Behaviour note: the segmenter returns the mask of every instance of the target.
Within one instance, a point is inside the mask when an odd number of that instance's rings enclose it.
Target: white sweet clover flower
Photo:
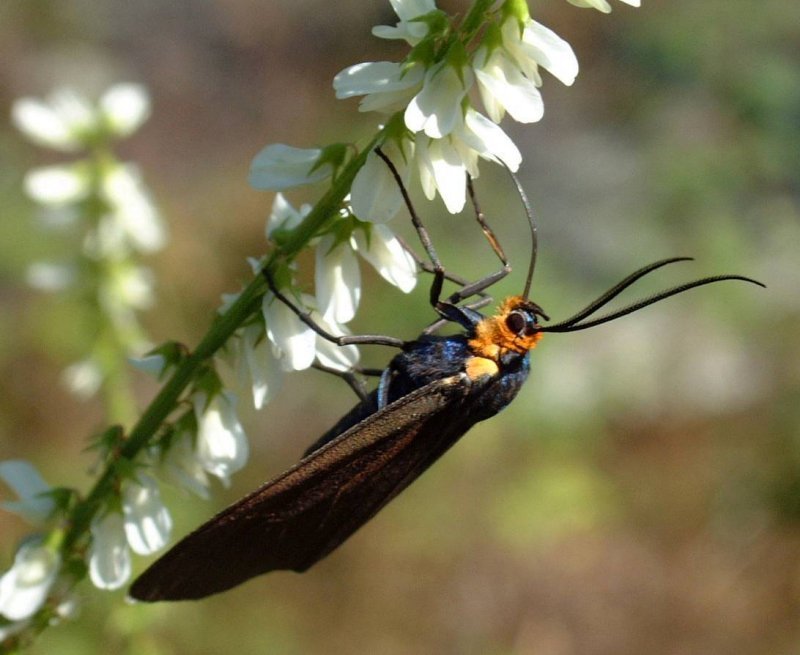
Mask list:
[[[90,527],[92,539],[88,554],[89,575],[92,582],[98,589],[113,590],[121,587],[130,579],[132,568],[132,561],[130,549],[126,535],[125,522],[122,514],[116,511],[110,511],[104,514],[95,516]]]
[[[235,408],[237,402],[232,392],[224,391],[216,394],[209,401],[206,392],[197,392],[191,397],[197,423],[196,449],[198,458],[204,470],[220,479],[225,486],[229,485],[231,475],[244,467],[249,456],[249,446],[245,432],[240,423]]]
[[[17,514],[33,524],[42,524],[49,518],[55,509],[55,501],[49,493],[52,489],[33,465],[25,460],[7,460],[0,463],[0,479],[17,494],[19,500],[13,501],[2,501],[0,505],[4,510]]]
[[[28,541],[17,551],[12,568],[0,577],[0,615],[11,621],[25,621],[34,615],[43,605],[58,574],[60,567],[60,557],[54,549],[37,541]]]
[[[417,281],[417,265],[415,260],[388,227],[384,225],[372,225],[367,235],[364,230],[356,229],[351,236],[351,247],[371,265],[385,280],[405,293],[409,293],[415,286]]]
[[[122,493],[122,505],[123,527],[129,545],[134,552],[141,555],[149,555],[164,547],[168,541],[172,527],[172,520],[168,511],[162,502],[157,484],[153,478],[145,475],[139,475],[136,479],[128,480],[123,484]]]
[[[302,149],[280,144],[272,144],[267,146],[256,155],[251,164],[249,178],[250,185],[257,189],[279,190],[318,182],[327,178],[332,174],[332,168],[330,164],[320,164],[320,159],[323,153],[322,149]]]
[[[333,83],[337,99],[344,99],[356,96],[364,96],[359,105],[359,112],[375,111],[390,114],[405,108],[410,99],[414,97],[421,87],[426,70],[422,64],[410,64],[406,66],[395,62],[365,62],[348,67],[336,75]]]
[[[373,151],[368,154],[364,164],[357,173],[352,183],[350,201],[352,212],[359,220],[374,223],[386,223],[396,215],[405,204],[398,184],[386,163]],[[414,158],[414,142],[406,139],[389,139],[380,148],[396,168],[404,185],[408,186],[411,170],[407,163]]]
[[[113,590],[122,587],[129,579],[132,571],[131,550],[140,555],[149,555],[164,547],[168,542],[172,527],[171,516],[161,500],[159,489],[154,479],[146,475],[139,475],[135,478],[123,480],[120,500],[121,512],[116,508],[109,508],[96,514],[90,526],[92,539],[87,555],[89,574],[92,582],[98,589]]]
[[[392,7],[400,20],[394,27],[388,26],[375,26],[371,32],[377,37],[385,39],[399,39],[404,40],[410,45],[416,45],[428,34],[428,26],[423,22],[415,21],[418,17],[428,14],[436,10],[435,0],[390,0]]]
[[[70,365],[62,372],[62,381],[69,390],[80,398],[89,398],[97,392],[104,379],[104,375],[100,366],[93,358],[88,358]]]
[[[395,28],[379,27],[373,33],[383,38],[402,38],[414,47],[425,41],[438,46],[427,49],[438,54],[427,56],[417,48],[405,63],[367,62],[346,68],[333,79],[337,98],[363,96],[360,109],[389,113],[402,111],[405,124],[416,146],[410,154],[417,160],[423,188],[429,200],[438,192],[450,213],[462,211],[465,201],[465,173],[477,178],[479,158],[502,162],[514,171],[522,160],[518,150],[497,124],[506,112],[519,122],[535,122],[543,117],[543,104],[539,88],[542,84],[539,67],[545,68],[566,85],[573,82],[578,70],[577,61],[570,46],[547,28],[529,18],[525,3],[508,0],[492,18],[471,54],[466,51],[467,44],[446,39],[453,27],[443,23],[439,34],[430,26],[437,25],[434,2],[392,2],[400,21]],[[367,161],[368,170],[353,188],[353,204],[360,219],[375,201],[376,194],[363,180],[389,181],[387,177],[380,178],[375,160]],[[470,105],[469,92],[476,82],[489,120]],[[389,210],[376,212],[379,221]]]
[[[359,360],[359,352],[355,345],[340,346],[315,333],[315,354],[316,358],[322,366],[345,372],[353,369]],[[315,323],[328,332],[335,336],[343,336],[350,333],[341,325],[327,320],[316,311],[312,311],[311,316]]]
[[[259,322],[244,327],[241,337],[241,347],[244,365],[239,370],[244,374],[249,374],[252,390],[253,403],[256,409],[261,409],[277,391],[280,387],[283,377],[280,362],[274,355],[272,345],[267,337],[263,323]]]
[[[117,137],[129,136],[150,116],[150,99],[143,86],[125,83],[113,86],[104,93],[95,105],[71,89],[58,89],[44,101],[34,98],[20,98],[12,105],[12,120],[16,127],[38,145],[66,152],[75,152],[88,146],[102,133]]]
[[[157,353],[137,357],[129,357],[128,360],[131,365],[157,379],[161,379],[168,367],[168,363],[164,355]]]
[[[575,6],[585,8],[593,8],[604,13],[611,13],[611,5],[605,0],[568,0],[569,3]],[[619,0],[633,7],[640,7],[641,4],[640,0]]]
[[[209,476],[197,451],[195,434],[189,430],[180,430],[170,442],[161,461],[161,469],[166,479],[181,488],[189,491],[204,499],[211,497],[209,493],[210,481]]]
[[[350,246],[349,240],[342,240],[335,234],[328,234],[320,239],[316,247],[315,278],[315,293],[317,306],[324,319],[337,323],[346,323],[353,319],[359,304],[361,295],[361,279],[359,267],[354,250]]]
[[[141,177],[138,167],[131,164],[115,164],[104,171],[101,186],[101,197],[108,205],[111,214],[106,218],[125,235],[126,242],[141,252],[153,252],[161,249],[167,240],[163,224]]]
[[[91,190],[91,182],[88,168],[82,163],[55,165],[33,169],[26,174],[24,180],[24,188],[28,196],[37,202],[47,206],[57,206],[79,202],[87,198]]]
[[[270,215],[267,221],[265,233],[268,239],[272,239],[276,231],[288,231],[297,227],[310,210],[311,206],[307,204],[302,205],[299,209],[295,209],[285,198],[282,193],[278,192],[275,196]],[[260,263],[256,262],[259,266],[253,266],[254,272],[260,269]]]
[[[61,264],[50,262],[35,262],[28,266],[26,273],[26,280],[30,286],[41,291],[50,292],[55,292],[62,291],[73,285],[77,278],[77,274],[76,267],[71,264]]]
[[[279,359],[283,370],[288,371],[305,370],[311,366],[315,357],[315,350],[316,336],[313,330],[307,325],[288,307],[270,292],[263,297],[262,308],[268,337],[273,347],[273,353]]]
[[[338,346],[318,334],[304,322],[284,303],[268,292],[263,299],[262,307],[268,337],[273,346],[273,353],[280,361],[282,369],[287,371],[308,369],[317,358],[322,365],[341,370],[349,370],[358,360],[358,351],[355,345]],[[324,319],[314,307],[315,299],[303,293],[300,299],[300,306],[311,308],[311,320],[328,332],[336,336],[347,335],[346,329],[334,321]]]

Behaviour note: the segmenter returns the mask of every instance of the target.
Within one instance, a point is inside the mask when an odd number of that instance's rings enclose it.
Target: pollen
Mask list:
[[[518,296],[513,296],[506,299],[500,306],[496,315],[485,318],[476,325],[474,337],[468,342],[472,351],[477,357],[499,362],[502,356],[509,352],[524,354],[535,347],[542,335],[539,331],[532,334],[518,334],[512,331],[508,326],[507,318],[510,313],[530,306],[529,302]]]

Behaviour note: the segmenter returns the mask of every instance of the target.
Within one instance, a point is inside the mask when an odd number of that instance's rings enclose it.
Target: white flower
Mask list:
[[[340,346],[315,333],[315,355],[321,365],[341,371],[349,371],[355,366],[359,358],[359,353],[355,344]],[[344,327],[332,321],[327,321],[316,312],[312,312],[312,319],[324,330],[335,336],[342,336],[348,333]]]
[[[90,182],[82,165],[55,165],[34,169],[28,172],[24,179],[25,190],[30,198],[44,205],[60,205],[77,202],[86,198],[90,190]]]
[[[207,472],[196,448],[194,436],[189,431],[183,431],[177,435],[170,445],[162,461],[162,467],[167,478],[179,487],[186,489],[205,499],[209,498],[209,481]]]
[[[578,73],[578,62],[570,45],[551,30],[528,18],[521,35],[517,21],[509,19],[504,22],[501,28],[503,47],[525,76],[535,82],[538,87],[542,83],[538,67],[543,67],[568,87],[573,83]]]
[[[283,370],[304,370],[312,365],[315,354],[315,333],[309,326],[302,322],[296,314],[282,302],[275,298],[271,292],[264,295],[262,307],[268,336],[275,348],[275,355],[280,358]]]
[[[166,240],[163,224],[141,178],[141,174],[136,166],[119,164],[115,166],[102,177],[102,190],[104,199],[110,204],[112,220],[126,236],[131,245],[143,252],[152,252],[162,248]]]
[[[422,131],[429,137],[438,139],[448,135],[458,127],[462,120],[462,111],[461,102],[471,84],[470,72],[466,68],[460,73],[451,65],[439,65],[426,71],[423,87],[408,104],[404,116],[405,123],[409,130],[415,133]]]
[[[148,476],[141,475],[135,480],[128,481],[123,487],[122,502],[125,534],[129,544],[133,551],[141,555],[148,555],[162,548],[168,541],[172,526],[172,521],[168,511],[161,501],[160,494],[155,481]]]
[[[98,364],[92,359],[87,359],[75,363],[67,367],[62,374],[62,380],[68,389],[81,398],[88,398],[95,394],[99,388],[103,380],[103,374]]]
[[[242,334],[242,346],[245,366],[241,370],[248,371],[251,379],[253,400],[256,409],[261,409],[280,386],[283,377],[279,360],[273,354],[272,349],[262,324],[258,323],[245,327]]]
[[[268,190],[279,190],[320,181],[331,175],[332,171],[331,165],[327,164],[314,168],[322,153],[321,149],[302,149],[280,144],[271,144],[260,151],[254,158],[251,164],[249,176],[249,184],[257,189]]]
[[[521,163],[521,154],[514,144],[501,128],[473,109],[468,109],[461,128],[445,139],[428,139],[418,136],[416,142],[416,155],[419,168],[421,185],[426,196],[432,200],[437,190],[450,213],[458,213],[463,209],[466,199],[466,174],[468,173],[474,178],[478,176],[478,157],[505,163],[512,171],[516,171]]]
[[[116,307],[143,309],[150,307],[154,301],[153,288],[154,281],[152,273],[148,268],[131,265],[118,265],[108,272],[108,277],[103,284],[99,294],[101,303],[110,310]]]
[[[336,243],[336,236],[331,233],[321,238],[316,248],[315,281],[315,291],[317,307],[325,320],[337,323],[346,323],[354,317],[360,301],[361,291],[361,283],[359,267],[355,254],[348,241]]]
[[[274,347],[274,352],[280,359],[283,370],[302,370],[310,367],[316,357],[322,365],[341,370],[349,370],[358,361],[358,349],[352,345],[340,346],[326,339],[300,320],[294,312],[269,292],[265,297],[263,307],[268,336]],[[311,309],[311,320],[324,330],[335,336],[347,335],[345,328],[334,321],[324,319],[317,310]],[[314,299],[304,294],[301,297],[301,305],[314,308]]]
[[[365,260],[369,262],[384,279],[405,293],[410,292],[416,284],[417,278],[417,267],[415,261],[388,227],[376,224],[372,225],[369,237],[361,230],[356,230],[351,237],[351,245]]]
[[[113,86],[106,91],[99,100],[99,106],[107,124],[115,135],[122,137],[128,136],[138,129],[147,119],[150,114],[150,101],[148,92],[143,86],[130,83],[121,83]]]
[[[38,543],[29,542],[21,546],[16,555],[12,568],[0,578],[0,615],[12,621],[20,621],[31,617],[42,606],[57,575],[60,565],[60,558],[54,550]]]
[[[12,120],[16,127],[32,140],[35,144],[67,152],[75,151],[83,147],[85,136],[95,123],[94,111],[88,102],[73,91],[66,89],[60,89],[51,94],[46,102],[33,98],[21,98],[14,102],[12,109]]]
[[[483,104],[491,120],[498,124],[507,110],[514,120],[524,123],[536,122],[542,118],[544,111],[543,101],[534,79],[527,78],[502,48],[495,48],[490,55],[487,48],[483,47],[476,54],[473,66]]]
[[[425,37],[428,31],[428,26],[423,22],[414,22],[413,19],[431,12],[436,9],[434,0],[390,0],[393,8],[400,20],[394,27],[388,26],[375,26],[371,32],[377,37],[387,39],[399,39],[406,40],[411,46],[415,45]]]
[[[273,234],[276,230],[291,230],[298,226],[311,209],[310,205],[302,205],[299,210],[295,209],[279,191],[275,196],[270,215],[267,221],[265,233],[268,239],[271,239]],[[251,266],[255,272],[260,269],[260,262],[257,269],[251,262]]]
[[[133,366],[159,380],[164,374],[167,367],[167,363],[165,357],[161,354],[156,353],[139,357],[128,357],[128,362]]]
[[[16,101],[12,108],[12,120],[18,129],[27,135],[35,143],[61,151],[72,152],[88,146],[93,134],[105,130],[116,136],[125,137],[135,131],[149,116],[150,107],[148,94],[143,86],[125,83],[113,86],[106,91],[95,106],[71,89],[60,89],[51,94],[46,101],[30,98],[22,98]]]
[[[218,477],[227,487],[231,475],[239,470],[245,465],[249,455],[249,448],[247,438],[235,412],[235,398],[231,392],[223,392],[214,396],[207,404],[205,393],[198,393],[193,396],[192,400],[198,427],[196,447],[198,456],[206,471]]]
[[[59,264],[48,262],[35,262],[28,266],[26,273],[26,281],[32,287],[47,292],[54,292],[61,291],[71,286],[74,282],[76,278],[76,271],[74,266],[67,264]]]
[[[465,175],[475,158],[471,157],[469,162],[465,162],[461,155],[449,139],[434,140],[426,137],[418,137],[416,141],[416,154],[419,170],[420,181],[424,194],[431,201],[438,191],[446,207],[450,213],[457,213],[462,210],[466,201],[466,180]]]
[[[88,554],[89,572],[92,583],[100,589],[111,590],[117,589],[124,585],[130,577],[132,568],[130,549],[126,537],[125,523],[122,514],[115,511],[111,511],[102,516],[95,516],[90,527],[92,539]]]
[[[409,100],[420,90],[425,71],[423,65],[404,66],[398,63],[384,61],[380,62],[365,62],[351,66],[343,70],[334,77],[333,84],[338,100],[360,95],[364,96],[359,105],[359,112],[376,111],[387,113],[392,113],[405,107]]]
[[[396,215],[404,203],[400,188],[386,163],[373,151],[367,155],[365,163],[355,176],[352,184],[350,201],[354,215],[360,220],[375,223],[385,223]],[[414,156],[414,142],[406,140],[400,145],[392,139],[382,146],[383,151],[397,169],[403,182],[407,186],[411,171],[406,162]]]
[[[594,8],[604,13],[611,13],[611,5],[605,0],[567,0],[572,4],[579,7],[590,8]],[[640,7],[640,0],[620,0],[631,6]]]
[[[0,479],[15,492],[19,499],[18,501],[3,501],[0,506],[8,512],[12,512],[21,516],[30,522],[36,524],[43,523],[51,514],[55,508],[54,498],[46,494],[51,490],[51,486],[44,480],[36,468],[28,462],[23,460],[7,460],[0,463]]]

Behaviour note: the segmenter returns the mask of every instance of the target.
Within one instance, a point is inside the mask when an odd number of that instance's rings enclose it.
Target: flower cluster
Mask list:
[[[544,110],[540,89],[542,82],[540,68],[547,70],[564,84],[572,85],[578,71],[578,63],[570,46],[553,32],[530,18],[526,4],[509,0],[483,19],[481,33],[477,34],[466,24],[460,29],[440,20],[433,0],[413,2],[398,0],[392,4],[400,20],[395,27],[378,27],[372,32],[380,38],[403,39],[412,47],[411,54],[402,62],[366,62],[346,68],[333,79],[337,98],[361,97],[360,110],[391,114],[402,111],[404,131],[394,137],[409,163],[413,158],[424,194],[431,200],[438,192],[450,213],[461,212],[465,202],[466,173],[477,178],[479,158],[500,162],[516,171],[522,158],[513,142],[498,125],[506,113],[519,122],[529,123],[541,120]],[[381,202],[370,190],[380,187],[376,184],[359,186],[356,182],[353,197],[354,206],[359,208]],[[385,168],[373,157],[368,161],[360,175],[373,179],[387,175]],[[476,86],[486,115],[475,109],[469,93]],[[366,199],[355,190],[365,190]]]
[[[134,259],[137,253],[151,253],[162,248],[165,242],[164,228],[136,166],[116,160],[111,150],[114,141],[129,136],[148,118],[150,111],[149,97],[143,87],[133,84],[119,84],[106,91],[95,105],[69,89],[56,90],[46,101],[30,98],[17,99],[12,108],[12,122],[34,143],[61,152],[86,154],[82,159],[30,170],[24,178],[25,191],[40,207],[41,224],[47,229],[68,232],[82,242],[80,254],[66,262],[37,262],[28,269],[28,283],[42,290],[58,291],[70,288],[93,291],[100,325],[106,326],[106,332],[128,352],[140,350],[145,342],[134,313],[150,305],[153,301],[151,274]],[[67,368],[64,377],[69,387],[81,396],[91,396],[101,385],[109,367],[99,347],[85,359]]]
[[[341,210],[331,229],[312,240],[311,244],[315,249],[315,296],[297,292],[298,303],[317,325],[332,335],[341,336],[349,334],[345,324],[355,317],[361,295],[361,277],[358,257],[369,263],[387,282],[407,293],[416,285],[416,262],[399,240],[386,226],[358,221],[349,205]],[[315,364],[336,371],[350,371],[356,366],[360,354],[355,346],[337,346],[313,330],[270,291],[263,296],[261,315],[238,331],[236,337],[228,345],[228,351],[240,374],[249,374],[254,404],[260,410],[280,385],[282,372],[305,370]],[[277,193],[266,226],[266,237],[272,241],[298,226],[311,208],[305,205],[296,210],[281,193]],[[237,299],[238,294],[225,295],[221,313]],[[271,146],[291,158],[297,150],[284,146]],[[261,271],[262,261],[252,260],[251,265],[255,273]]]

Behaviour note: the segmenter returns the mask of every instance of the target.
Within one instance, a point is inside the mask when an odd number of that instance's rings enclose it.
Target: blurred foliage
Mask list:
[[[79,620],[46,633],[32,653],[302,653],[617,654],[787,655],[800,649],[800,343],[798,160],[800,149],[800,4],[775,0],[646,0],[638,11],[616,2],[610,17],[555,1],[531,4],[535,14],[573,44],[583,68],[573,89],[545,80],[546,119],[533,127],[507,126],[525,155],[524,177],[541,225],[535,298],[556,318],[563,317],[637,266],[667,255],[692,255],[698,259],[643,285],[639,295],[705,273],[738,272],[762,279],[768,291],[731,284],[704,289],[597,330],[547,338],[533,354],[532,379],[508,411],[475,429],[459,446],[342,549],[303,576],[279,572],[202,603],[138,608],[84,586]],[[375,119],[332,97],[331,77],[349,63],[393,58],[392,45],[369,37],[371,25],[392,20],[387,3],[250,1],[101,3],[95,0],[7,1],[0,5],[0,102],[6,114],[14,97],[43,94],[59,83],[95,93],[114,80],[142,81],[153,92],[154,117],[123,154],[139,163],[171,225],[172,245],[156,259],[159,304],[146,318],[152,338],[197,342],[224,291],[234,291],[250,273],[243,257],[264,251],[263,227],[272,197],[246,187],[249,159],[267,142],[309,146],[360,137]],[[31,259],[54,254],[20,189],[22,173],[43,158],[4,122],[0,129],[0,335],[0,456],[33,459],[50,481],[86,487],[92,457],[82,452],[87,436],[104,427],[98,406],[76,403],[58,383],[60,371],[91,343],[77,308],[25,288],[23,271]],[[168,493],[178,536],[211,515],[214,510],[284,468],[353,401],[348,391],[327,376],[310,372],[296,375],[263,413],[244,413],[254,453],[249,467],[210,504]],[[517,268],[497,293],[517,292],[528,255],[521,209],[504,175],[485,166],[477,187],[483,204]],[[423,284],[407,298],[373,278],[354,330],[413,336],[431,317]],[[470,216],[448,217],[435,207],[420,205],[445,263],[465,276],[479,276],[496,266]],[[4,567],[25,526],[0,515]],[[377,366],[386,360],[385,350],[364,354]],[[141,379],[142,405],[154,389]]]

